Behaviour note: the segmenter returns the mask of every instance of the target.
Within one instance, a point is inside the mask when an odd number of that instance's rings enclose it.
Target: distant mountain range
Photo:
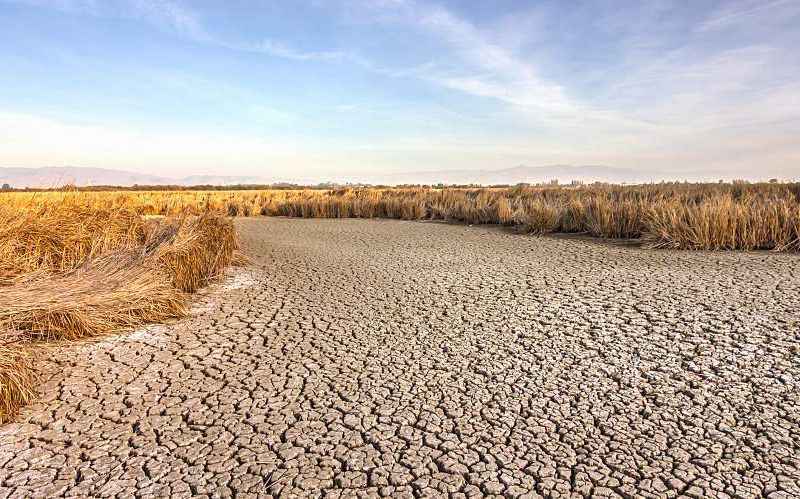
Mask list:
[[[420,184],[473,184],[489,185],[527,183],[537,183],[557,180],[561,183],[568,183],[573,180],[588,182],[599,181],[618,183],[635,183],[665,180],[684,180],[675,176],[656,171],[646,171],[623,168],[617,168],[599,165],[593,166],[550,165],[545,166],[520,166],[498,170],[465,170],[422,172],[382,175],[377,175],[372,183],[401,184],[405,183]]]
[[[556,179],[561,183],[568,183],[573,180],[588,182],[603,181],[618,183],[636,183],[666,180],[711,180],[720,178],[718,172],[696,172],[689,176],[661,172],[602,166],[549,165],[545,166],[520,166],[498,170],[447,170],[441,171],[367,175],[336,180],[377,184],[476,184],[489,185],[545,182]],[[178,178],[136,173],[127,171],[101,168],[66,167],[18,168],[0,168],[0,184],[8,184],[13,187],[30,187],[51,188],[70,184],[78,186],[105,185],[119,186],[146,185],[177,185],[181,186],[202,185],[227,185],[289,183],[302,184],[315,184],[326,179],[294,179],[260,176],[248,176],[200,175]]]
[[[136,173],[128,171],[100,168],[68,167],[16,168],[0,168],[0,184],[8,184],[14,187],[34,187],[47,188],[58,187],[69,184],[77,186],[105,185],[118,186],[147,185],[178,185],[183,186],[200,185],[270,184],[279,181],[273,178],[249,176],[208,176],[200,175],[178,178]]]

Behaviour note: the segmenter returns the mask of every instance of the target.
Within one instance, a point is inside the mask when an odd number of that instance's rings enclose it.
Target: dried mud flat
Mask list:
[[[530,238],[491,228],[395,221],[247,219],[238,221],[245,249],[255,260],[254,268],[234,269],[224,282],[208,288],[197,299],[190,319],[51,351],[39,370],[44,382],[37,403],[25,409],[18,422],[0,427],[0,495],[226,496],[236,494],[300,496],[498,496],[800,497],[800,359],[800,256],[763,253],[703,253],[650,251],[573,238]]]

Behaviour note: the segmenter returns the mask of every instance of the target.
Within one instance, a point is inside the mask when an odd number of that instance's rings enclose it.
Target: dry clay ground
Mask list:
[[[800,259],[797,255],[649,251],[585,239],[523,236],[493,228],[393,221],[250,219],[238,222],[245,248],[256,267],[236,270],[197,299],[191,319],[52,351],[40,370],[44,381],[38,402],[24,411],[18,422],[0,428],[0,496],[55,495],[183,496],[244,494],[296,496],[427,496],[636,496],[795,497],[800,496],[800,360]]]

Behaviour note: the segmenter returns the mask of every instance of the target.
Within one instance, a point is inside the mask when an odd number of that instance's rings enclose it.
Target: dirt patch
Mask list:
[[[258,494],[317,496],[323,491],[353,495],[443,496],[448,494],[524,496],[590,495],[799,496],[798,325],[800,305],[800,257],[793,254],[648,251],[566,238],[534,237],[457,225],[349,220],[246,219],[238,222],[245,250],[255,263],[200,293],[190,318],[54,353],[38,403],[26,409],[20,422],[0,428],[0,487],[18,495],[137,493],[141,495]]]

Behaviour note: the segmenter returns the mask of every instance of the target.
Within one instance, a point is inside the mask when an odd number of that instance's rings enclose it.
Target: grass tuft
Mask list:
[[[192,293],[206,284],[208,280],[219,275],[223,270],[242,257],[235,255],[238,249],[233,222],[211,214],[204,214],[193,219],[180,221],[177,229],[165,224],[175,235],[167,244],[162,243],[157,245],[151,261],[169,272],[174,287],[185,292]],[[153,237],[162,237],[160,234],[149,237],[151,245]]]

